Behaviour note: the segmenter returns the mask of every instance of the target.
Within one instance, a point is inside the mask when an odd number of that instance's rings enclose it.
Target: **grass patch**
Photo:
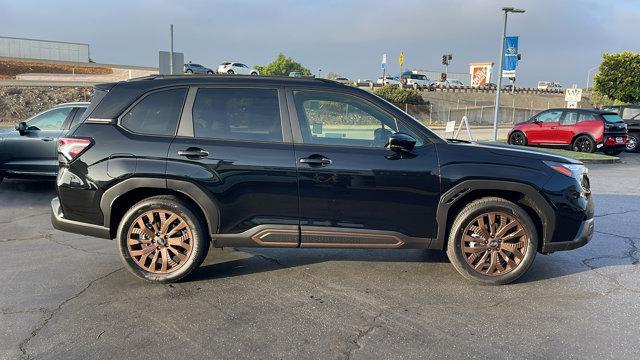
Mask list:
[[[529,147],[540,151],[552,153],[572,158],[579,160],[615,160],[619,159],[618,157],[606,155],[601,153],[587,153],[577,152],[561,149],[545,148],[535,147]]]

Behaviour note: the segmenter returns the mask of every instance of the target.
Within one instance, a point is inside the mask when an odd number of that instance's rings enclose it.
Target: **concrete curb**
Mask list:
[[[622,162],[620,158],[616,157],[612,157],[612,159],[577,159],[580,161],[584,163],[585,164],[609,164],[620,163]]]

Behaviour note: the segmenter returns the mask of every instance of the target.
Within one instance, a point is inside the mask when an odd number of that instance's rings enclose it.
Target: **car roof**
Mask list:
[[[609,111],[592,108],[552,108],[543,111],[578,111],[587,112],[604,115],[605,114],[616,114],[617,116],[617,113]]]
[[[70,106],[77,107],[88,107],[90,103],[88,102],[69,102],[67,103],[63,103],[55,105],[53,108],[66,107],[72,107]]]
[[[288,86],[310,85],[328,87],[353,88],[332,80],[322,78],[306,77],[272,76],[238,75],[154,75],[149,77],[136,78],[116,83],[106,84],[100,84],[96,86],[105,86],[112,87],[116,85],[119,87],[144,88],[152,89],[170,86],[189,85],[224,84],[232,85],[236,84],[257,85]]]

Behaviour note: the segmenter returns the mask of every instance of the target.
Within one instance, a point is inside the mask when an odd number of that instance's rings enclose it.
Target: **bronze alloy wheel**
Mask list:
[[[140,268],[150,273],[163,274],[170,273],[180,268],[189,258],[192,252],[193,242],[193,236],[192,231],[185,220],[180,216],[169,210],[158,209],[145,212],[136,218],[130,226],[127,235],[127,250],[134,261]]]
[[[513,216],[501,211],[494,211],[485,213],[475,218],[467,225],[462,234],[461,243],[465,260],[470,267],[482,275],[499,276],[507,274],[517,268],[524,258],[530,241],[521,222]]]

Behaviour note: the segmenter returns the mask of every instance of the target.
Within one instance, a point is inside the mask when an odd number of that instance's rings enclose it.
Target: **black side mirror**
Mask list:
[[[26,122],[25,123],[24,121],[17,124],[16,124],[15,128],[18,132],[19,130],[20,135],[24,135],[26,134],[28,130],[28,126]]]
[[[399,153],[410,153],[414,148],[417,141],[416,139],[409,135],[404,133],[395,133],[389,136],[388,148],[392,151]]]

